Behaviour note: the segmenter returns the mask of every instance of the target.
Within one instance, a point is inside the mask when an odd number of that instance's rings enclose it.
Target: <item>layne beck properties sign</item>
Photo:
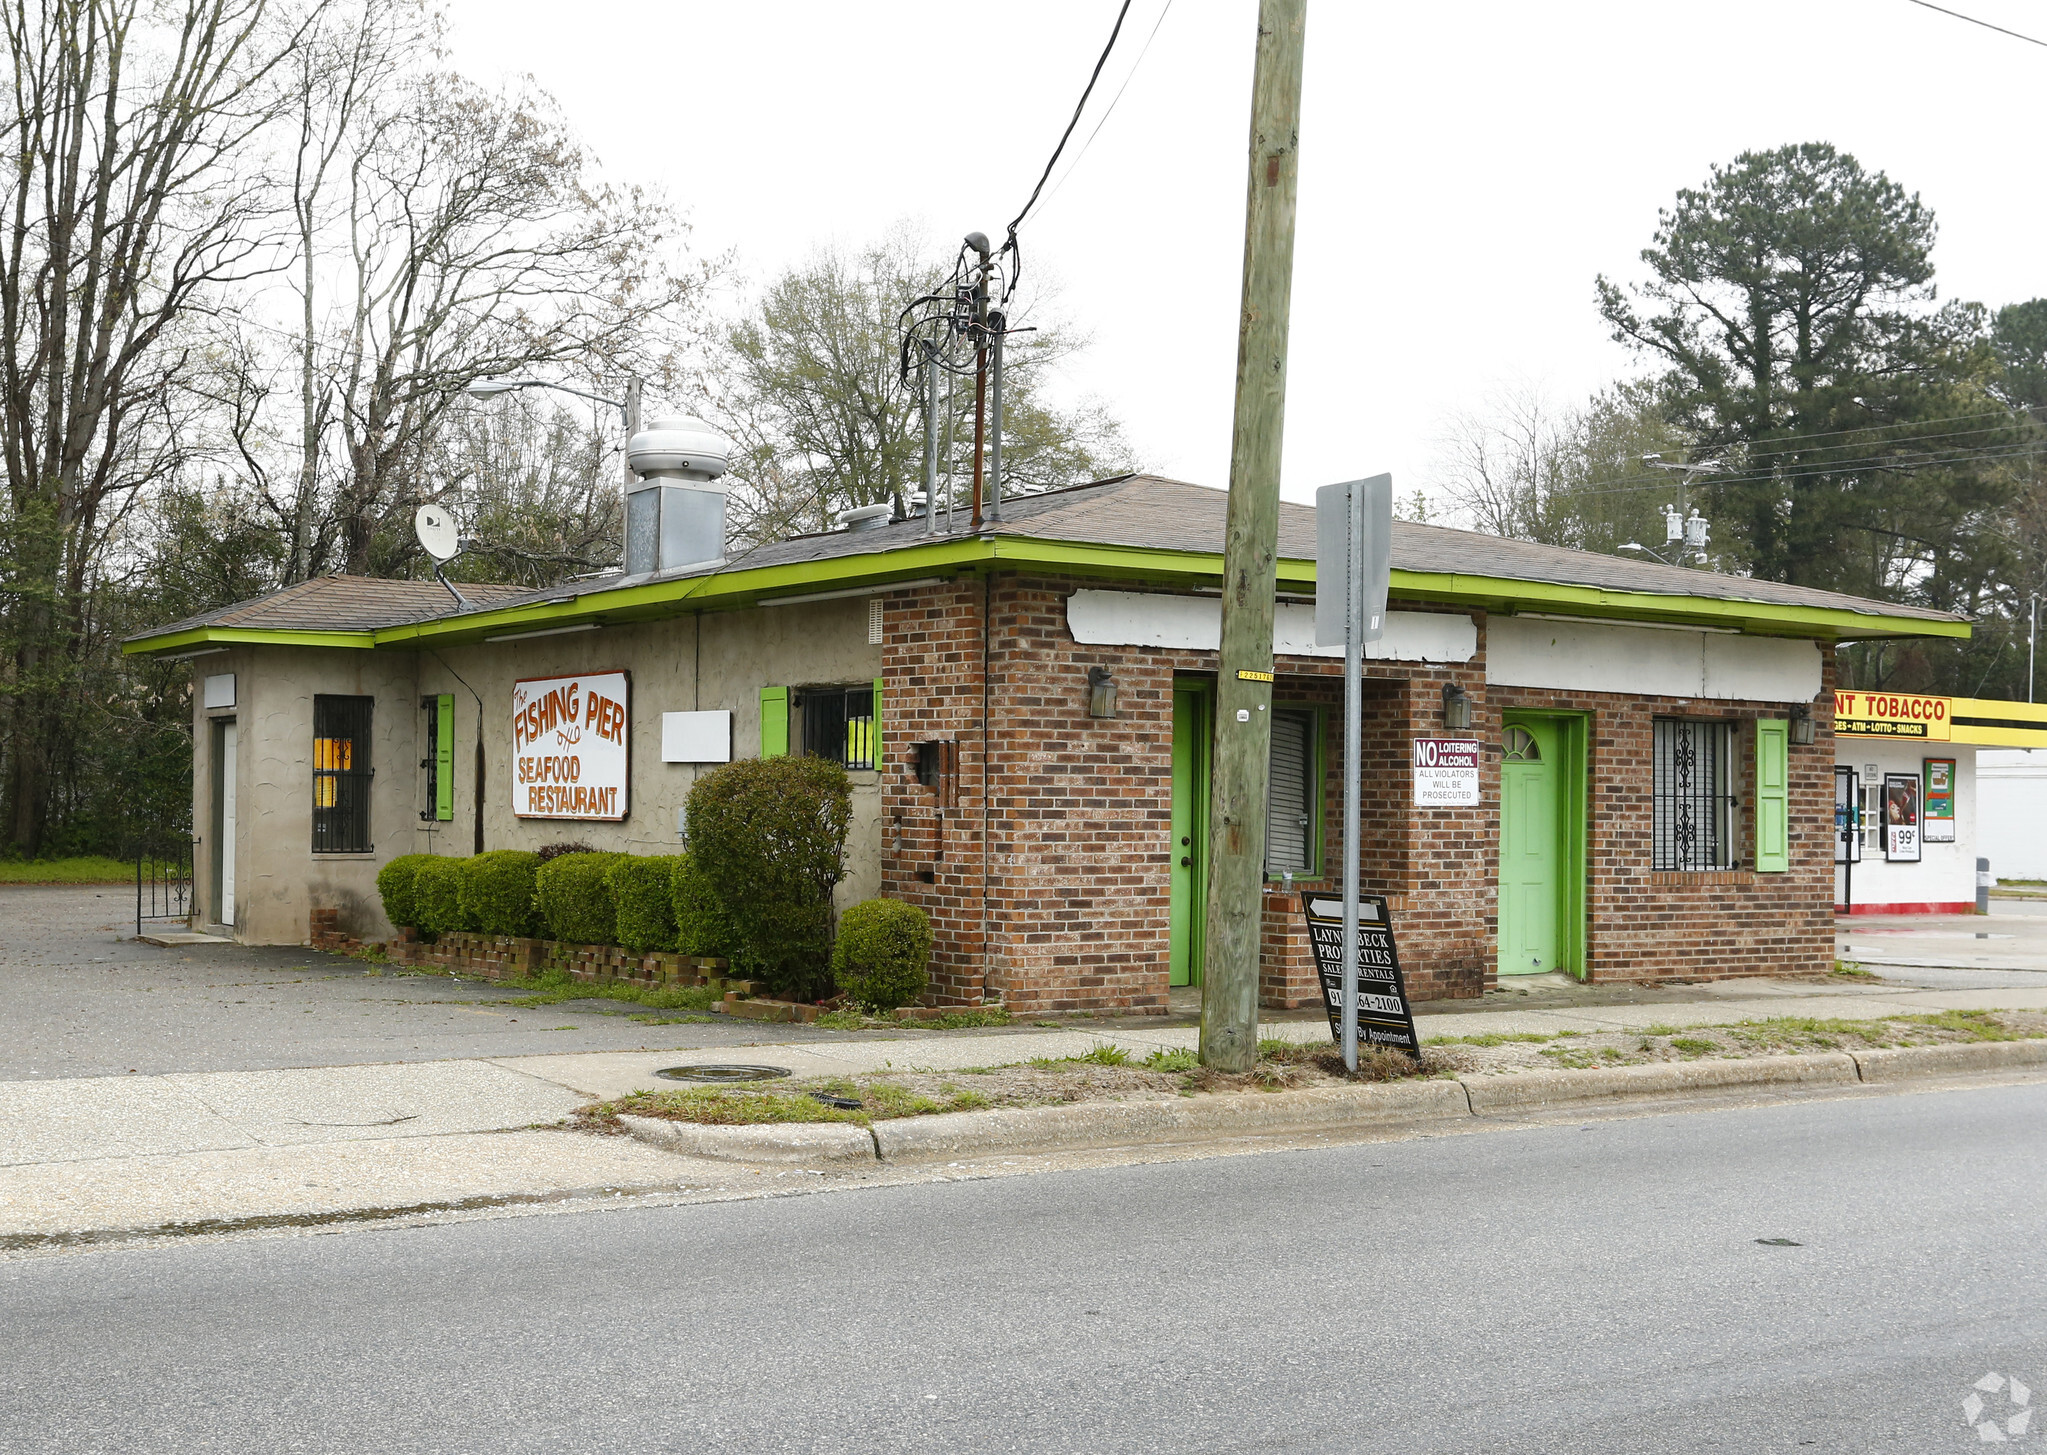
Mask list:
[[[512,717],[514,740],[513,808],[520,818],[622,821],[628,813],[630,675],[622,670],[572,676],[518,680],[513,686]]]
[[[1837,735],[1906,738],[1934,741],[1951,740],[1951,700],[1945,697],[1856,691],[1835,692],[1835,730]]]

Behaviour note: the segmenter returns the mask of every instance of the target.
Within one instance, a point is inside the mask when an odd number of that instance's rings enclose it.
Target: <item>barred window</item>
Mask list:
[[[1733,867],[1732,804],[1730,773],[1733,754],[1733,723],[1659,718],[1653,722],[1653,870],[1706,871]]]
[[[1311,711],[1279,709],[1272,713],[1265,873],[1270,877],[1289,872],[1300,875],[1314,871],[1312,832],[1314,820],[1315,764],[1314,728],[1317,716]]]
[[[874,769],[876,740],[874,716],[874,692],[871,683],[857,686],[801,689],[794,693],[795,721],[800,724],[801,752],[820,756],[850,769]]]
[[[318,853],[367,853],[373,849],[370,835],[371,733],[373,697],[315,695],[314,704],[312,851]]]

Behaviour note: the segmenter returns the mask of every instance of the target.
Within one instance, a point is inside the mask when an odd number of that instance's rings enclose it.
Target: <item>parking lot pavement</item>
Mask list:
[[[1992,899],[1989,915],[1859,916],[1837,918],[1837,955],[1881,971],[1886,978],[1937,987],[1992,989],[2047,984],[2047,902]]]
[[[585,1001],[530,1007],[511,1004],[526,992],[473,980],[418,974],[293,947],[255,948],[229,944],[160,948],[133,941],[133,893],[118,886],[0,886],[0,1081],[503,1057],[579,1051],[706,1048],[832,1038],[833,1033],[712,1017],[709,1024],[651,1024],[631,1018],[682,1016],[625,1002]]]

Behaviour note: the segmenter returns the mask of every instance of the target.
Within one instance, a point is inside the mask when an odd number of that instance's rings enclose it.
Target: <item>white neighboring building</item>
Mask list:
[[[2047,748],[1989,748],[1977,752],[1977,776],[1982,786],[1977,852],[1988,859],[1991,874],[1998,879],[2047,880]]]
[[[1857,914],[1963,914],[1975,909],[1977,857],[1986,857],[1996,878],[2047,878],[2047,836],[2039,827],[2047,818],[2047,706],[2003,701],[1843,690],[1835,692],[1836,838],[1835,902],[1837,912]]]

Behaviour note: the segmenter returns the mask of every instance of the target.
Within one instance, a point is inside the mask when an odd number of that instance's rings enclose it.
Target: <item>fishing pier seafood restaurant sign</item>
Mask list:
[[[629,674],[621,670],[564,677],[525,679],[514,682],[512,699],[514,812],[521,818],[620,821],[628,812]]]

